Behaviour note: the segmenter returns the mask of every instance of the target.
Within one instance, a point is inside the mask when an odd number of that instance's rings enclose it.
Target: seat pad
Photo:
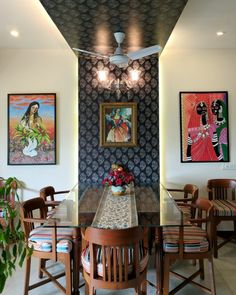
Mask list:
[[[30,232],[30,233],[28,241],[29,246],[34,248],[34,250],[46,252],[51,252],[52,250],[52,229],[50,228],[39,227],[34,229]],[[73,229],[69,228],[57,228],[57,240],[56,251],[59,253],[67,253],[71,251],[72,249],[72,237]]]
[[[213,200],[211,201],[214,207],[213,215],[216,216],[236,216],[236,201],[226,200]]]
[[[84,270],[88,273],[90,273],[90,251],[88,245],[83,251],[81,256],[81,260]],[[148,261],[149,257],[148,252],[144,255],[143,251],[140,248],[140,272],[142,272],[147,266]],[[102,260],[101,249],[100,247],[97,252],[97,260],[98,264],[97,265],[97,270],[98,276],[104,277],[103,276],[103,265],[101,261]],[[133,260],[132,262],[133,254],[133,249],[129,249],[128,256],[129,260],[128,271],[129,274],[132,273],[133,269]]]
[[[207,239],[206,232],[202,229],[196,226],[188,226],[184,227],[184,252],[189,253],[204,252],[208,251],[209,247],[209,243]],[[163,251],[166,252],[178,253],[179,249],[179,227],[164,227],[163,230]]]
[[[177,203],[177,205],[183,213],[184,216],[184,220],[188,220],[191,219],[191,208],[190,206],[186,206],[186,203]]]

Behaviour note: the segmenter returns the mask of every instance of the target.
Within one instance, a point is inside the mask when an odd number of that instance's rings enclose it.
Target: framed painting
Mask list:
[[[43,93],[41,94],[8,94],[8,165],[51,165],[56,164],[56,93]]]
[[[227,91],[210,91],[206,92],[180,92],[180,104],[181,152],[181,162],[187,163],[200,162],[229,162],[229,143],[228,120],[228,95]]]
[[[121,102],[117,103],[100,103],[100,145],[103,147],[132,147],[137,146],[137,103],[131,102],[126,102],[122,103]]]

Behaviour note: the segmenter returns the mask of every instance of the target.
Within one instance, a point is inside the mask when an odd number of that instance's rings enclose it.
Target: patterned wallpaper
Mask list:
[[[123,44],[123,48],[129,51],[132,46],[145,47],[151,46],[157,44],[164,47],[174,27],[188,0],[39,0],[42,4],[64,37],[71,47],[78,47],[82,49],[104,53],[113,52],[116,45],[113,33],[119,31],[125,32],[126,36]]]
[[[90,185],[101,183],[102,180],[110,170],[112,163],[119,162],[126,166],[134,175],[137,184],[150,184],[154,187],[158,186],[159,178],[159,120],[158,116],[159,104],[158,81],[158,59],[155,55],[135,61],[126,69],[121,69],[111,65],[103,60],[95,58],[85,59],[79,57],[79,157],[79,181],[81,188]],[[138,136],[138,147],[105,148],[99,146],[99,104],[102,102],[137,102],[138,106],[137,124]],[[141,73],[138,85],[131,90],[122,89],[119,101],[115,91],[110,91],[100,86],[97,77],[97,70],[102,68],[109,69],[111,76],[118,78],[124,77],[131,68],[138,69]]]

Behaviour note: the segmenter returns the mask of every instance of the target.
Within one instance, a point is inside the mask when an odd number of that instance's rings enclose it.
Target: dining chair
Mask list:
[[[116,229],[103,229],[88,227],[85,231],[83,238],[87,241],[88,245],[83,251],[81,256],[81,260],[83,268],[83,273],[86,284],[85,293],[91,295],[96,293],[96,289],[121,289],[134,288],[137,295],[146,294],[146,279],[148,260],[148,250],[145,246],[145,230],[140,227],[136,227],[118,230]]]
[[[71,266],[72,234],[73,229],[67,228],[58,228],[55,226],[51,228],[43,227],[42,224],[46,222],[47,208],[43,199],[39,197],[25,201],[21,205],[20,210],[22,226],[24,231],[26,242],[29,247],[33,249],[32,255],[26,257],[26,266],[24,290],[24,295],[27,295],[29,291],[47,283],[52,282],[66,295],[71,295]],[[45,274],[48,278],[41,280],[37,283],[30,285],[31,257],[37,257],[39,260],[39,278],[42,279]],[[65,272],[53,276],[47,269],[46,264],[47,260],[58,261],[64,264],[65,268]],[[66,287],[62,286],[56,279],[61,278],[64,274],[66,278]]]
[[[206,199],[198,198],[195,204],[188,205],[195,206],[197,218],[190,219],[187,225],[175,227],[172,226],[168,227],[163,227],[160,241],[157,241],[162,244],[161,250],[163,262],[163,273],[162,277],[163,283],[162,287],[163,291],[163,295],[174,294],[185,286],[190,283],[213,295],[216,294],[214,277],[211,237],[211,220],[213,209],[213,207],[210,201]],[[171,270],[171,264],[177,260],[199,260],[199,268],[187,278],[180,274]],[[192,280],[199,275],[201,279],[204,279],[204,259],[207,259],[209,263],[209,275],[211,288],[210,289]],[[170,272],[184,281],[169,292],[169,284]],[[205,224],[205,229],[203,225],[203,224]]]
[[[195,210],[194,206],[186,206],[182,204],[195,204],[199,194],[199,190],[197,186],[193,184],[187,184],[181,189],[167,188],[167,189],[171,194],[174,193],[181,193],[181,198],[178,197],[178,198],[172,195],[172,196],[180,209],[181,209],[184,215],[184,218],[187,219],[194,218],[195,214]]]
[[[57,196],[60,195],[66,194],[70,192],[70,190],[56,191],[55,192],[55,188],[52,186],[47,186],[40,189],[40,197],[44,200],[47,207],[51,209],[47,211],[50,216],[50,211],[60,204],[61,201],[56,199]],[[52,211],[51,214],[53,213]]]
[[[234,226],[234,236],[236,233],[236,202],[235,198],[236,194],[236,179],[210,179],[207,184],[208,192],[208,196],[214,207],[212,222],[212,233],[213,247],[214,257],[217,258],[218,256],[218,249],[225,245],[227,243],[232,240],[232,236],[226,239],[222,242],[218,244],[217,233],[217,226],[223,221],[229,221],[233,222]]]

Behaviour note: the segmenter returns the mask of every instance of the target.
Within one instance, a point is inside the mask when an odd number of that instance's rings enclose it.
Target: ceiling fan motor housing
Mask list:
[[[128,56],[124,55],[114,54],[116,55],[111,56],[109,59],[110,63],[114,64],[119,67],[122,68],[128,66],[129,58]]]

